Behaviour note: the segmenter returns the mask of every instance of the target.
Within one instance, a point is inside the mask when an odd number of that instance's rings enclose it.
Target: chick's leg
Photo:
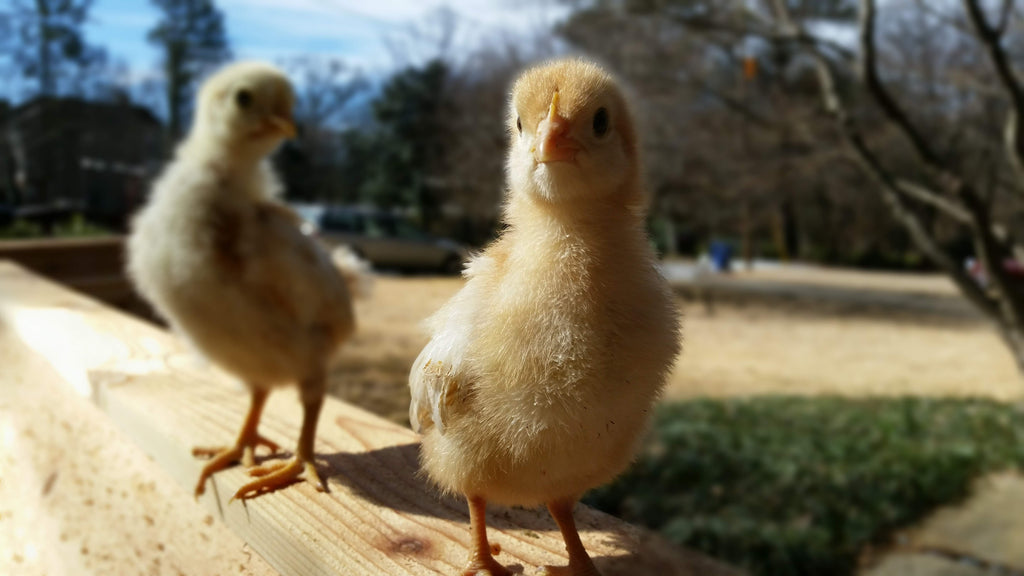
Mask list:
[[[569,557],[569,566],[563,567],[545,566],[540,573],[546,576],[598,576],[600,575],[586,551],[580,539],[573,516],[574,499],[566,499],[548,503],[548,510],[558,525],[564,540]]]
[[[300,387],[304,413],[302,426],[295,456],[289,461],[250,469],[249,474],[258,478],[242,486],[231,499],[243,499],[267,491],[272,491],[286,486],[296,481],[304,470],[307,478],[320,492],[326,490],[316,470],[314,460],[314,448],[317,424],[323,401],[326,380],[322,377],[301,382]]]
[[[257,429],[268,394],[267,390],[254,388],[252,392],[250,407],[242,426],[237,440],[233,447],[223,448],[195,447],[192,451],[193,456],[200,457],[213,457],[202,470],[194,493],[197,498],[204,493],[206,480],[214,473],[227,467],[234,462],[241,460],[244,466],[252,466],[254,462],[254,450],[257,445],[264,445],[276,452],[279,448],[277,444],[259,435]]]
[[[511,572],[493,558],[493,555],[501,551],[496,545],[493,550],[487,539],[486,524],[486,500],[481,497],[468,496],[468,500],[470,516],[470,524],[473,540],[473,548],[467,566],[462,576],[476,576],[481,574],[492,576],[510,576]]]

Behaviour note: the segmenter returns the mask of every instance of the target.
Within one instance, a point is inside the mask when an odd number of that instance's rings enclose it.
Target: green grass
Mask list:
[[[44,232],[41,226],[37,223],[25,220],[17,220],[5,226],[0,226],[0,239],[22,239],[35,238],[44,236]]]
[[[81,214],[74,214],[67,221],[57,224],[54,229],[54,236],[59,237],[90,237],[111,235],[110,231],[89,221]]]
[[[984,473],[1024,464],[1024,414],[1011,406],[984,400],[868,399],[765,397],[745,400],[683,402],[664,406],[657,413],[654,429],[636,465],[613,484],[589,493],[585,502],[625,519],[660,531],[671,540],[742,567],[757,575],[853,575],[860,553],[869,544],[884,543],[895,530],[910,525],[942,505],[965,498],[973,480]]]
[[[110,235],[110,231],[88,221],[80,214],[73,214],[71,217],[54,225],[52,234],[47,234],[41,225],[35,222],[20,219],[0,228],[0,239],[26,239],[50,237],[88,237]]]

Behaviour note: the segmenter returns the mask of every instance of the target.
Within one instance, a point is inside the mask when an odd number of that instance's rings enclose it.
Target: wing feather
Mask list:
[[[352,322],[351,299],[347,283],[327,253],[315,244],[314,240],[302,234],[297,225],[298,218],[290,209],[275,202],[266,202],[259,205],[244,245],[252,253],[245,260],[244,283],[291,316],[300,325],[307,326],[315,324],[344,325]]]
[[[471,260],[466,267],[467,284],[426,323],[432,338],[418,356],[410,372],[409,380],[411,395],[409,418],[415,431],[425,433],[435,426],[442,435],[447,425],[458,416],[475,384],[475,378],[467,356],[473,336],[474,319],[489,300],[482,278],[495,271],[498,255],[504,260],[504,249],[491,250]]]

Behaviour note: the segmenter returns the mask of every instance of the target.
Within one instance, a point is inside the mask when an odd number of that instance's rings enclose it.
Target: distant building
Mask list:
[[[37,97],[7,111],[0,119],[0,191],[0,204],[7,203],[34,213],[80,210],[91,219],[116,229],[123,229],[131,212],[143,201],[150,181],[164,161],[163,128],[156,116],[146,108],[126,103],[91,102],[78,98]]]

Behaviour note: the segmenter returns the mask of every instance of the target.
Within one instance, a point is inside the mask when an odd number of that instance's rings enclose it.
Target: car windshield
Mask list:
[[[322,206],[312,205],[294,205],[292,206],[295,211],[304,221],[317,224],[320,220],[325,211]]]
[[[425,240],[428,236],[413,223],[400,217],[389,214],[378,214],[366,218],[366,235],[373,237],[380,237],[395,238],[409,240]]]
[[[393,218],[388,215],[375,215],[367,219],[366,224],[366,234],[371,237],[395,237],[395,223]]]
[[[400,238],[421,240],[427,238],[426,234],[412,223],[405,220],[399,219],[394,221],[395,230],[395,235]]]
[[[363,218],[359,214],[344,210],[330,210],[325,213],[321,219],[320,224],[321,229],[330,232],[363,232]]]

